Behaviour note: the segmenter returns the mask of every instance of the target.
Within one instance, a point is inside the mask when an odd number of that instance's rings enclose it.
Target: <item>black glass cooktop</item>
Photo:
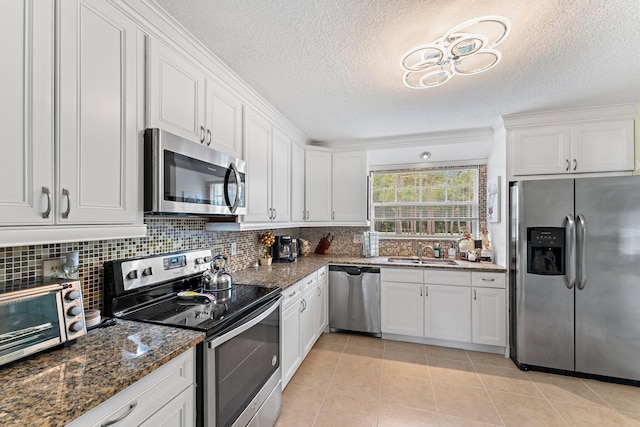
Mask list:
[[[215,302],[203,303],[196,300],[188,300],[176,297],[153,302],[146,306],[119,315],[122,319],[147,322],[192,329],[206,332],[210,334],[224,326],[227,322],[251,312],[255,308],[278,297],[281,289],[250,285],[234,284],[231,291],[221,292],[203,291],[216,295],[219,299]]]

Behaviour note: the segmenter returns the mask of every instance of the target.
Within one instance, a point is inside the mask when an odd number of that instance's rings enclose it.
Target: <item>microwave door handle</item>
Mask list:
[[[565,236],[567,255],[568,260],[567,273],[567,281],[566,285],[568,289],[572,289],[576,281],[576,227],[572,215],[566,215]]]
[[[231,212],[231,213],[235,213],[239,204],[240,200],[240,175],[235,164],[236,163],[230,163],[229,167],[233,172],[235,176],[236,181],[237,189],[234,202],[229,208]],[[225,184],[228,187],[229,183],[228,178]]]
[[[586,262],[586,248],[587,244],[586,239],[586,221],[583,215],[579,214],[577,217],[577,228],[579,232],[577,240],[580,254],[579,258],[580,266],[580,279],[578,283],[577,288],[580,290],[584,289],[587,281]]]

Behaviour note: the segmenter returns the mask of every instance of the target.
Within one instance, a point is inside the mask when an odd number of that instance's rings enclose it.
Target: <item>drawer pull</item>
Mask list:
[[[107,427],[115,424],[121,421],[133,412],[137,405],[137,401],[134,401],[134,402],[130,404],[128,409],[124,414],[117,418],[113,420],[110,420],[106,422],[101,424],[101,427]]]
[[[291,297],[295,295],[296,293],[296,291],[291,292],[288,296],[289,297]]]
[[[483,281],[494,282],[495,282],[495,278],[482,278],[481,280]]]

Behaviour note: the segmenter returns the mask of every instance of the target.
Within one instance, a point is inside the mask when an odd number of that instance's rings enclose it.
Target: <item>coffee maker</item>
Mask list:
[[[293,262],[297,260],[298,252],[298,240],[289,236],[275,236],[273,255],[273,262]]]

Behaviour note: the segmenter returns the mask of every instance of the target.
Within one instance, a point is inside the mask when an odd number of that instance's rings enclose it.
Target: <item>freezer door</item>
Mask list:
[[[541,275],[527,273],[527,227],[565,227],[568,214],[572,217],[574,209],[573,188],[574,180],[545,180],[517,182],[517,189],[512,189],[511,194],[517,193],[517,203],[511,203],[511,233],[517,235],[517,241],[512,244],[512,255],[515,259],[511,273],[513,279],[511,283],[515,315],[510,318],[516,323],[510,327],[515,334],[512,340],[516,350],[516,360],[522,364],[566,370],[574,370],[574,288],[568,285],[569,263],[567,263],[567,275]]]
[[[577,225],[578,238],[579,271],[576,289],[576,370],[581,372],[635,380],[640,380],[640,304],[640,176],[610,178],[576,179],[576,213],[584,219],[585,226]],[[581,239],[583,228],[585,239]]]

